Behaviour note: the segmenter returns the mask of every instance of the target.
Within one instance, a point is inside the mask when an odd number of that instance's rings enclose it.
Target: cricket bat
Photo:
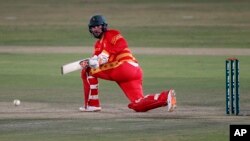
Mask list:
[[[90,59],[82,59],[84,60],[80,60],[69,63],[61,66],[61,74],[63,75],[79,70],[83,69],[82,68],[80,64],[81,61],[85,61]]]

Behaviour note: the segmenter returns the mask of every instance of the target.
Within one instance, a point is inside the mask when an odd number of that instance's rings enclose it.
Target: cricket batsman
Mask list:
[[[84,105],[78,109],[83,112],[94,112],[101,111],[101,107],[100,102],[98,95],[98,78],[116,82],[129,100],[128,108],[129,108],[137,112],[143,112],[160,107],[167,106],[167,111],[172,112],[176,107],[176,95],[173,89],[166,90],[159,93],[144,95],[143,92],[142,82],[143,78],[143,72],[136,59],[131,52],[125,39],[118,30],[114,30],[108,29],[108,25],[103,15],[95,15],[90,18],[88,26],[89,27],[89,31],[97,40],[95,44],[93,54],[91,58],[86,61],[81,61],[80,64],[82,68],[81,75],[82,80],[83,84],[83,89]]]

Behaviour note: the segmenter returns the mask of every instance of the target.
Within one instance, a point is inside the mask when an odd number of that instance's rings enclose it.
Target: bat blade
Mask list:
[[[79,70],[83,69],[82,68],[80,64],[81,61],[84,61],[88,59],[83,59],[85,60],[80,60],[69,63],[61,66],[61,74],[63,75]]]

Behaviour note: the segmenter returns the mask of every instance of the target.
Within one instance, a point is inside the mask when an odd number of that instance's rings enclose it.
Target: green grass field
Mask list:
[[[225,59],[230,56],[226,54],[217,56],[213,55],[153,55],[135,54],[144,72],[144,94],[156,93],[173,87],[177,93],[178,109],[172,113],[168,113],[164,107],[144,113],[135,113],[127,108],[128,101],[117,85],[109,81],[100,80],[100,95],[103,111],[98,113],[81,113],[77,111],[82,102],[82,87],[79,71],[64,76],[60,75],[60,66],[76,59],[89,57],[89,54],[79,53],[33,53],[3,52],[1,48],[28,46],[34,47],[82,46],[91,46],[95,40],[88,33],[87,24],[89,17],[96,13],[103,13],[107,18],[110,27],[120,29],[128,41],[131,47],[193,48],[223,48],[248,49],[250,45],[249,39],[250,33],[250,3],[246,0],[235,1],[231,0],[223,0],[219,1],[213,0],[153,0],[121,0],[117,1],[113,0],[24,0],[20,1],[10,0],[6,1],[0,0],[0,141],[11,141],[15,140],[32,141],[132,141],[229,141],[229,124],[249,124],[250,106],[250,73],[250,55],[234,56],[240,59],[240,100],[241,116],[225,116]],[[16,107],[11,103],[15,99],[21,99],[21,105]]]
[[[121,139],[125,141],[132,140],[192,140],[228,140],[228,132],[229,124],[236,123],[249,123],[249,117],[245,116],[233,117],[225,116],[224,79],[224,56],[213,57],[209,56],[138,56],[144,71],[144,87],[145,93],[150,93],[157,92],[172,87],[176,89],[178,96],[178,109],[176,113],[167,113],[164,108],[141,114],[135,113],[127,109],[127,101],[125,97],[117,86],[111,82],[101,81],[100,86],[101,95],[104,111],[100,113],[78,113],[77,109],[81,102],[81,83],[79,77],[79,72],[61,77],[59,67],[62,63],[75,56],[79,56],[79,54],[43,54],[39,55],[25,54],[1,54],[1,75],[0,79],[1,85],[0,105],[1,103],[0,130],[1,132],[0,137],[2,141],[19,139],[24,140],[111,140]],[[243,113],[248,113],[249,103],[249,87],[250,77],[249,73],[250,67],[248,65],[250,58],[245,56],[240,57],[241,63],[241,108]],[[22,105],[18,107],[14,107],[11,102],[15,98],[22,99]],[[165,60],[173,60],[166,63]],[[115,115],[120,113],[120,117]]]

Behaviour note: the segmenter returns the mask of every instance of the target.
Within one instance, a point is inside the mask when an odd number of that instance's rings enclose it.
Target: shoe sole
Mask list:
[[[97,112],[101,111],[101,108],[91,109],[84,109],[80,107],[79,110],[81,112]]]
[[[102,110],[78,110],[81,112],[100,112]]]
[[[171,89],[169,92],[168,99],[168,112],[173,112],[176,108],[177,107],[176,104],[176,95],[175,90]]]

